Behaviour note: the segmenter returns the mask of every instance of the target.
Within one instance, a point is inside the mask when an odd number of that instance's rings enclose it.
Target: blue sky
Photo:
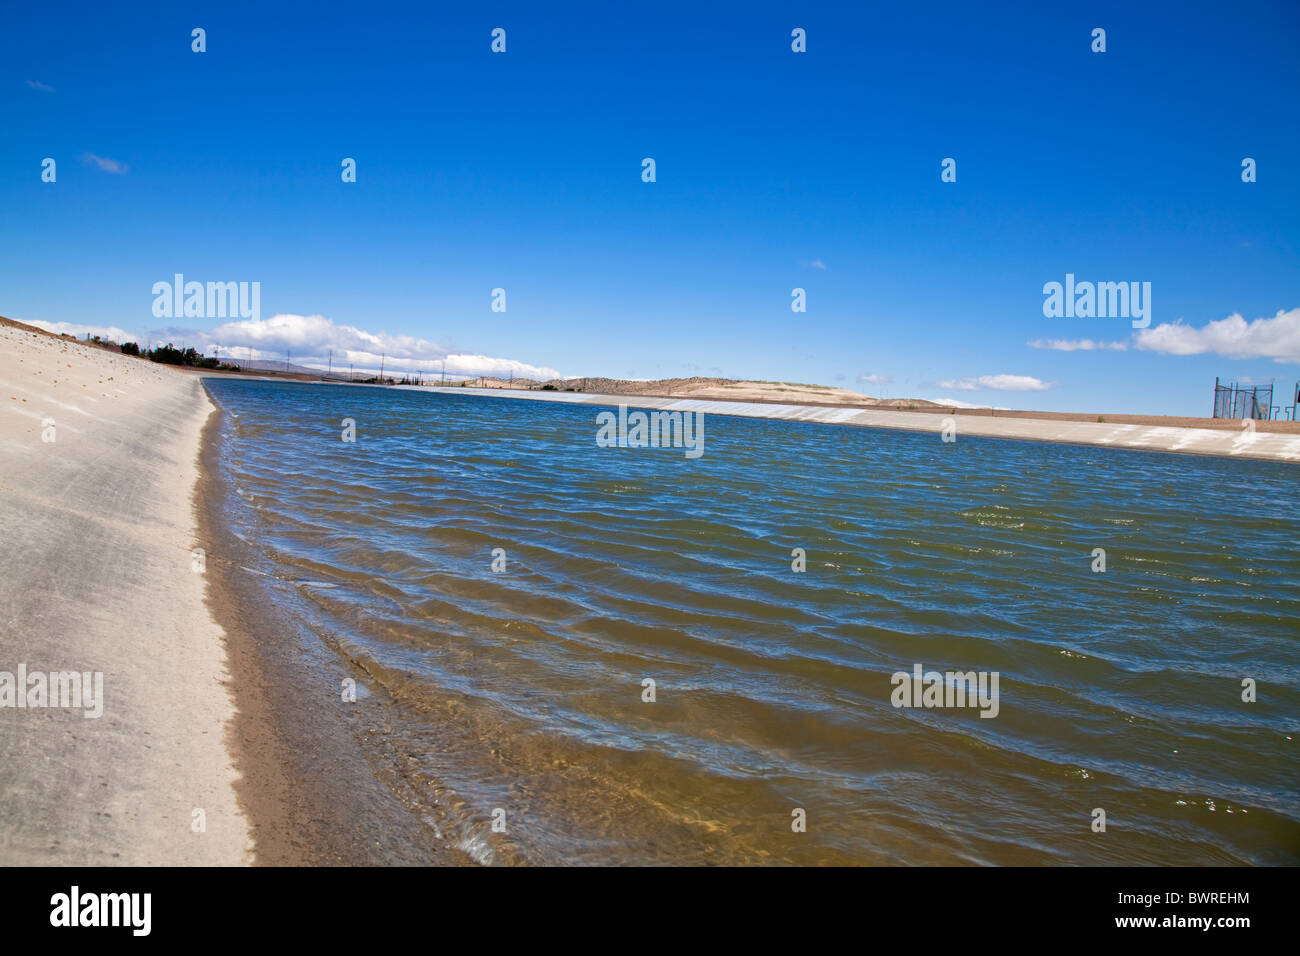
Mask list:
[[[923,4],[907,11],[854,5],[262,4],[4,5],[0,20],[0,315],[231,348],[293,349],[295,361],[335,350],[388,352],[390,368],[450,367],[650,378],[695,374],[836,384],[868,393],[1053,410],[1208,414],[1214,376],[1276,380],[1287,394],[1300,374],[1299,4],[1130,3]],[[1070,272],[1080,280],[1151,282],[1152,327],[1136,337],[1128,318],[1045,318],[1043,285]],[[260,321],[155,318],[152,286],[180,272],[190,281],[260,281]],[[356,158],[357,182],[340,181],[342,158]],[[1242,158],[1256,159],[1258,182],[1241,182]],[[943,158],[957,160],[957,182],[940,182]],[[791,52],[793,28],[807,30],[807,53]],[[191,52],[192,28],[206,29],[207,52]],[[807,290],[807,312],[790,311],[793,288]],[[641,182],[642,158],[655,158],[657,182]],[[494,27],[506,29],[506,53],[489,50]],[[1091,52],[1093,28],[1106,29],[1106,53]],[[43,158],[57,160],[56,182],[41,182]],[[1110,343],[1108,349],[1050,348],[1083,340]],[[492,289],[506,289],[506,312],[491,311]]]

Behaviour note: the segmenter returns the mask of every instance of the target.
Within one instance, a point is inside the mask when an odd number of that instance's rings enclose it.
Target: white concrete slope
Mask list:
[[[1249,425],[1229,430],[1202,428],[957,415],[952,417],[958,435],[1103,446],[1119,448],[1292,462],[1300,462],[1300,435],[1254,431]],[[949,417],[944,414],[813,406],[591,394],[585,393],[430,386],[395,386],[405,389],[480,397],[547,401],[608,407],[624,404],[631,408],[702,412],[708,415],[724,415],[940,433]]]

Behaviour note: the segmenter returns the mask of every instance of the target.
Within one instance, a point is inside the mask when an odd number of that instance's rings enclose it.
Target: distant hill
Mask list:
[[[559,379],[521,386],[517,380],[515,386],[547,390],[584,392],[617,395],[671,397],[707,400],[721,400],[802,404],[825,404],[861,407],[902,408],[920,409],[939,406],[922,399],[878,399],[841,387],[785,382],[771,382],[705,377],[679,378],[643,381],[593,377],[572,379]]]
[[[284,361],[264,360],[255,360],[243,358],[227,358],[223,360],[239,366],[242,371],[271,371],[292,374],[320,376],[324,376],[324,370],[306,367]],[[346,369],[343,377],[346,377]]]

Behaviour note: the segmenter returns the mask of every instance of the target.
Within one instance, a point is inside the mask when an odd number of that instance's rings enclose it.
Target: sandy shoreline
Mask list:
[[[83,716],[96,708],[0,706],[0,865],[167,865],[465,863],[464,855],[441,843],[411,810],[421,803],[359,743],[369,724],[342,710],[338,689],[349,665],[302,633],[277,596],[252,578],[257,556],[227,528],[218,459],[222,414],[206,394],[200,375],[0,324],[0,530],[7,545],[0,552],[0,676],[55,672],[102,673],[102,716]],[[196,549],[202,549],[202,572],[195,572]]]
[[[195,571],[194,500],[201,429],[213,409],[198,378],[62,340],[3,326],[0,330],[0,529],[5,545],[0,552],[0,671],[102,672],[103,712],[97,719],[71,707],[0,707],[0,756],[6,768],[0,788],[0,864],[241,864],[251,861],[249,826],[234,789],[238,774],[224,737],[234,714],[222,631],[204,607],[204,575]]]

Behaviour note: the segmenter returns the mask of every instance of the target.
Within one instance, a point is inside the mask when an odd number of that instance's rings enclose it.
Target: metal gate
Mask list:
[[[1270,420],[1272,411],[1273,384],[1240,386],[1236,383],[1222,383],[1216,377],[1213,418]]]

